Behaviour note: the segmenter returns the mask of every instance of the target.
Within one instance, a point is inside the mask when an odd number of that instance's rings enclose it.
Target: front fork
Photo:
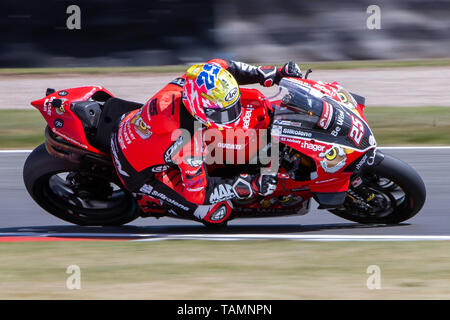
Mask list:
[[[364,172],[366,172],[375,166],[379,165],[384,159],[384,154],[377,149],[374,149],[364,164],[351,177],[350,182],[349,189],[347,193],[347,197],[354,203],[358,203],[362,205],[368,204],[366,205],[376,204],[375,202],[377,201],[376,194],[369,188],[367,188],[367,177]]]

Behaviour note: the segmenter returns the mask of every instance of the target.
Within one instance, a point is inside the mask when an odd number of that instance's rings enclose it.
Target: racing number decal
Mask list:
[[[357,118],[355,116],[351,115],[350,115],[352,122],[351,130],[350,131],[348,135],[351,140],[358,146],[360,145],[365,131],[363,123]]]
[[[207,65],[204,65],[202,71],[198,74],[196,82],[199,87],[203,85],[205,85],[208,90],[209,90],[215,87],[215,82],[217,78],[220,68],[217,66],[209,64],[205,64]]]

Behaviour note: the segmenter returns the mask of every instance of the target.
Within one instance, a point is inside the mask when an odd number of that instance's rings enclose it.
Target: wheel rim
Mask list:
[[[104,178],[100,180],[98,178],[91,178],[92,182],[95,179],[95,183],[84,185],[81,183],[76,184],[72,176],[80,173],[77,172],[57,172],[46,177],[46,182],[43,186],[43,193],[47,202],[54,206],[75,217],[81,218],[87,222],[92,221],[101,221],[116,218],[124,215],[124,210],[130,207],[130,195],[109,179]]]
[[[343,208],[337,210],[340,212],[363,218],[383,218],[390,215],[400,207],[406,204],[407,194],[401,186],[388,178],[372,174],[370,178],[370,183],[365,184],[366,189],[377,197],[378,206],[372,205],[360,197],[355,196],[355,192],[350,191],[346,194],[351,198],[350,206],[347,197],[346,201],[347,205]],[[355,197],[357,201],[364,201],[365,204],[372,208],[368,210],[361,204],[359,208],[355,208]]]

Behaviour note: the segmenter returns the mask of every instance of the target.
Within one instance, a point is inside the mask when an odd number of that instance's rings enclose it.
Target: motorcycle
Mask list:
[[[367,224],[396,224],[409,219],[418,213],[424,205],[426,194],[425,185],[416,171],[406,163],[380,151],[373,134],[364,115],[365,98],[350,92],[336,82],[329,83],[308,79],[307,75],[303,78],[283,78],[279,84],[279,92],[269,99],[256,89],[241,88],[242,111],[238,125],[244,129],[257,126],[259,121],[270,133],[270,139],[277,142],[279,153],[278,184],[274,193],[266,197],[255,195],[247,199],[232,199],[233,209],[232,218],[275,217],[290,215],[303,215],[309,212],[312,198],[319,203],[319,207],[347,220]],[[139,217],[181,217],[163,203],[147,196],[128,192],[122,184],[116,173],[111,156],[110,135],[119,119],[128,112],[140,108],[142,104],[119,99],[100,85],[59,90],[47,89],[45,97],[30,103],[39,110],[48,124],[45,130],[45,141],[30,154],[25,163],[23,173],[26,188],[35,202],[48,212],[66,221],[80,225],[101,226],[126,224]],[[258,170],[258,166],[225,165],[207,167],[210,174],[228,176]],[[223,148],[240,149],[232,145],[223,144]],[[251,143],[247,141],[241,146],[246,150]]]

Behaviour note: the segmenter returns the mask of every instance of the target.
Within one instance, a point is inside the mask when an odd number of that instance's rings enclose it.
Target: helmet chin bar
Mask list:
[[[240,99],[238,99],[235,103],[223,109],[214,109],[204,108],[204,111],[207,118],[212,122],[219,124],[228,124],[234,122],[240,117],[241,113],[241,106]]]

